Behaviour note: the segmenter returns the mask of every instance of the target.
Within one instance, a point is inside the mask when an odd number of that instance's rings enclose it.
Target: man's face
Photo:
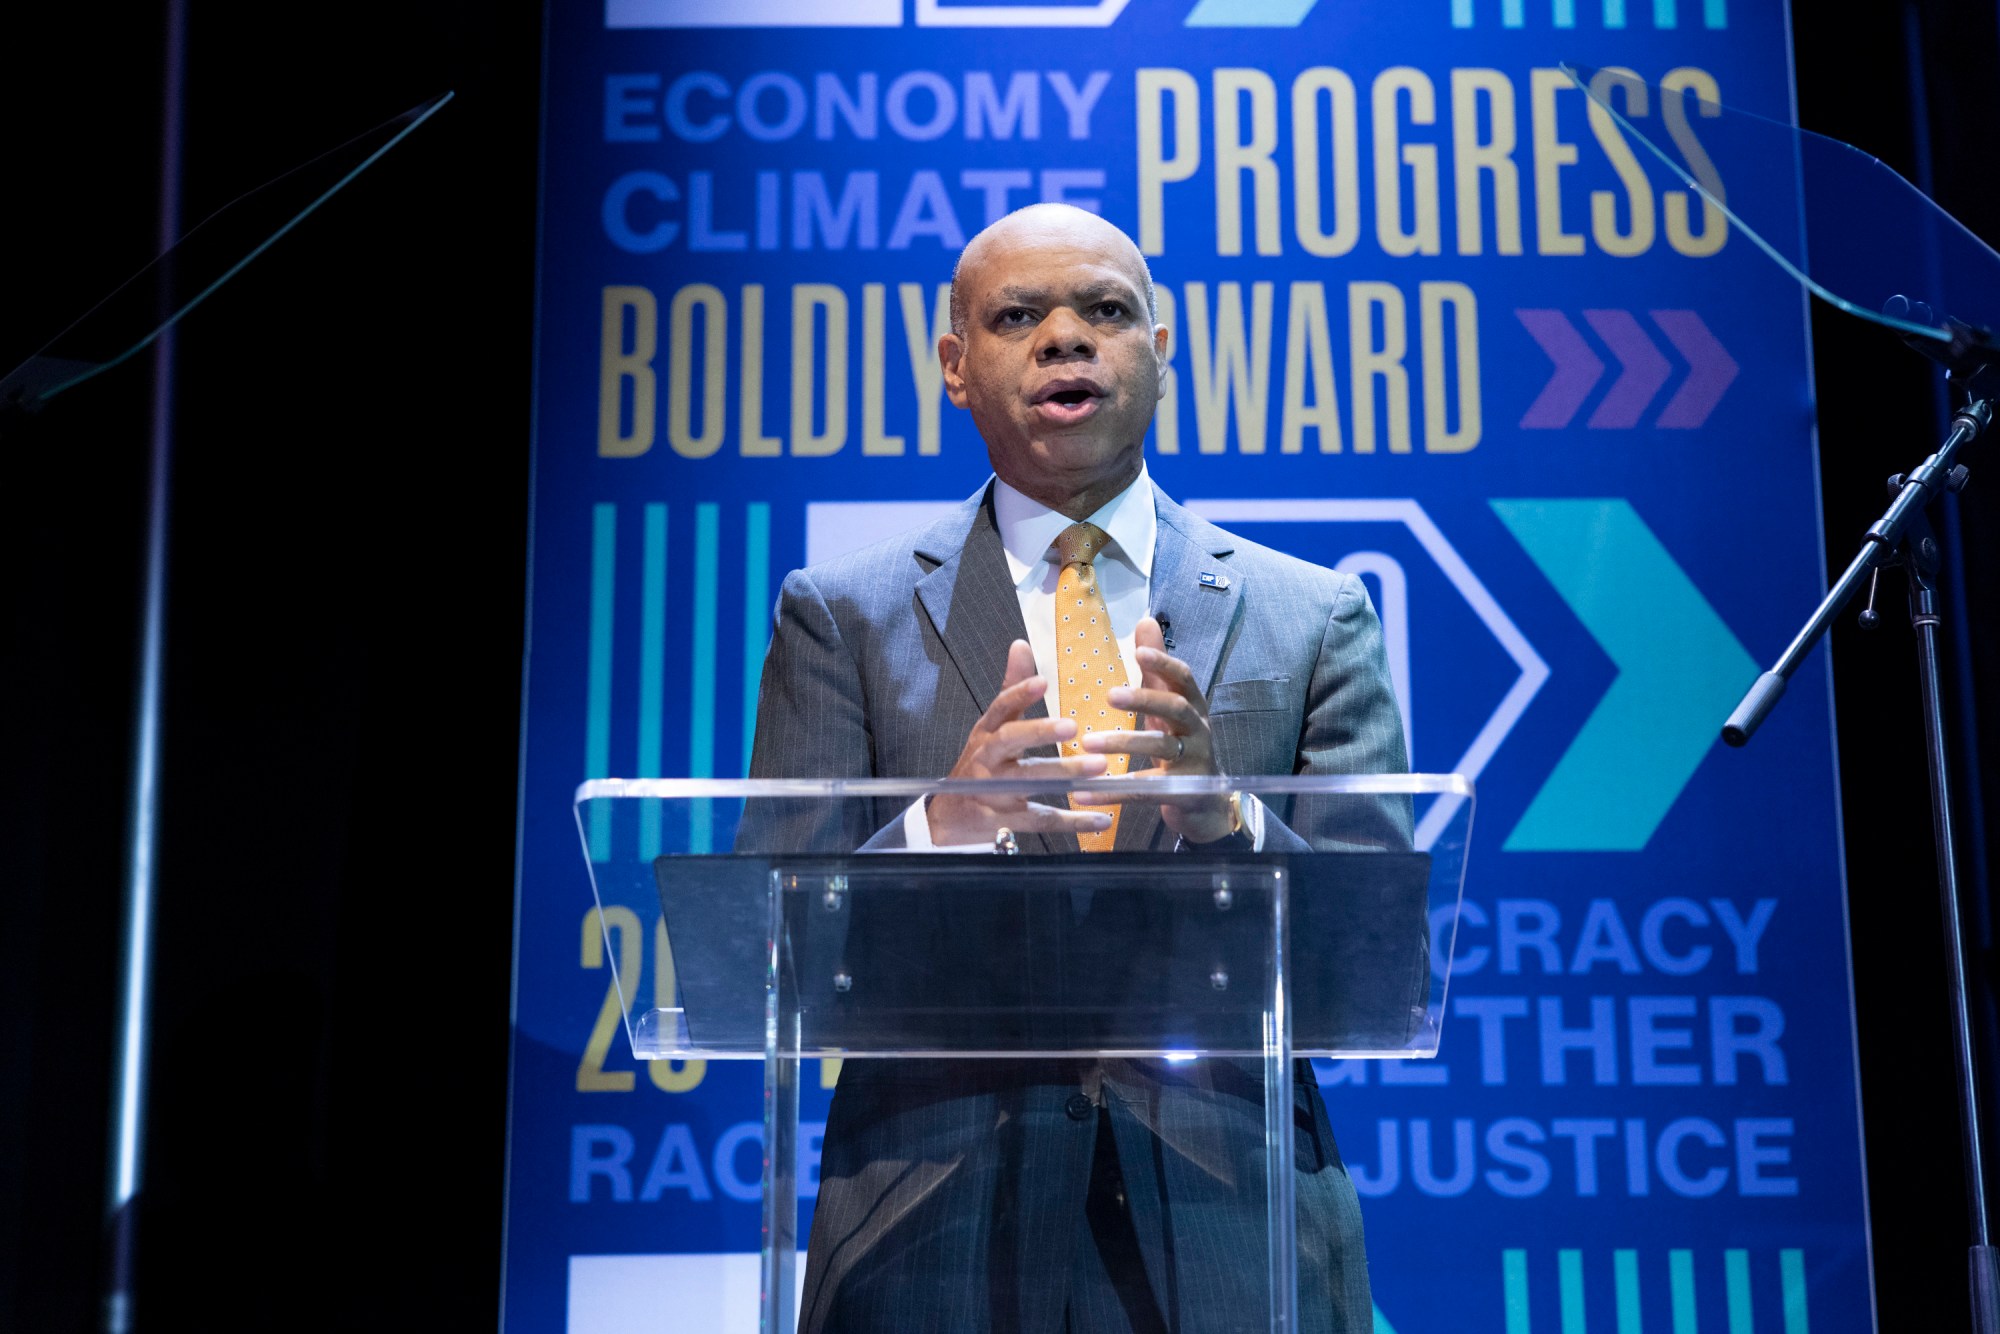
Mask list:
[[[1141,261],[1130,241],[1108,223],[1072,210],[1036,210],[998,223],[974,243],[961,265],[958,279],[965,312],[964,332],[939,339],[945,386],[950,402],[971,412],[997,474],[1020,491],[1061,511],[1087,503],[1087,513],[1124,488],[1139,472],[1144,435],[1163,390],[1167,330],[1152,325],[1146,306]]]

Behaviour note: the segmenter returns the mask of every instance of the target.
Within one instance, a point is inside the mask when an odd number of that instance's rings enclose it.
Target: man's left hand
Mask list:
[[[1089,733],[1080,744],[1085,752],[1120,753],[1156,760],[1155,766],[1131,774],[1134,781],[1163,777],[1219,776],[1206,699],[1187,664],[1166,652],[1160,623],[1150,615],[1140,619],[1135,630],[1135,657],[1141,673],[1140,687],[1116,687],[1106,693],[1109,704],[1137,713],[1141,729]],[[1072,797],[1072,804],[1110,804],[1137,799],[1158,801],[1164,823],[1187,843],[1209,843],[1233,833],[1239,818],[1232,798],[1223,794],[1188,797],[1148,797],[1140,790],[1129,797]]]

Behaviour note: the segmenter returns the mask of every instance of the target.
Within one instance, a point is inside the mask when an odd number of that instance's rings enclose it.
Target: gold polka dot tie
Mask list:
[[[1135,713],[1111,707],[1106,697],[1109,689],[1130,684],[1107,607],[1095,580],[1094,557],[1110,543],[1109,535],[1090,523],[1076,523],[1064,531],[1054,544],[1062,565],[1056,596],[1056,625],[1058,700],[1061,715],[1077,721],[1078,733],[1061,747],[1064,756],[1082,755],[1081,739],[1092,732],[1136,728]],[[1110,851],[1115,843],[1119,807],[1109,807],[1113,823],[1104,831],[1079,833],[1079,844],[1088,852]],[[1130,760],[1126,754],[1107,754],[1109,774],[1125,774]]]

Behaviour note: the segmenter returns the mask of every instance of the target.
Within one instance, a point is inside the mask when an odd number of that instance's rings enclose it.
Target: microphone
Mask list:
[[[1162,612],[1156,611],[1152,615],[1159,625],[1162,635],[1163,648],[1171,653],[1176,645],[1172,635],[1172,623],[1169,617]]]

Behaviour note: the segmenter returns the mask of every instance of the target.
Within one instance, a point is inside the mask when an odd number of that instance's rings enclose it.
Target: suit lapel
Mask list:
[[[967,688],[977,715],[989,708],[1003,684],[1008,650],[1013,640],[1028,638],[1017,591],[1009,577],[1009,565],[993,519],[990,487],[955,514],[920,536],[915,547],[918,558],[937,565],[915,585],[917,598]],[[1080,851],[1073,836],[1028,834],[1021,837],[1023,851],[1039,853]],[[1024,713],[1025,718],[1047,718],[1046,701],[1037,698]],[[1053,746],[1036,748],[1029,754],[1053,756],[1057,751]]]
[[[1209,694],[1242,601],[1241,574],[1226,562],[1236,543],[1229,534],[1179,506],[1155,487],[1157,526],[1149,590],[1151,613],[1171,623],[1166,635],[1174,642],[1169,652],[1187,664],[1204,695]],[[1121,815],[1115,851],[1146,849],[1166,840],[1156,807],[1133,805]],[[1202,585],[1202,573],[1226,575],[1226,588]]]
[[[1157,493],[1158,524],[1149,598],[1154,615],[1171,621],[1172,654],[1187,663],[1204,695],[1212,691],[1220,661],[1242,603],[1244,575],[1226,559],[1234,551],[1234,537]],[[1227,587],[1206,586],[1200,579],[1204,573],[1222,577]]]
[[[979,714],[989,707],[1003,683],[1008,649],[1013,640],[1027,638],[1017,593],[1009,579],[1006,556],[993,521],[988,489],[959,512],[921,535],[915,548],[919,558],[937,565],[915,585],[917,597],[968,690]],[[1038,704],[1030,715],[1047,716]]]

